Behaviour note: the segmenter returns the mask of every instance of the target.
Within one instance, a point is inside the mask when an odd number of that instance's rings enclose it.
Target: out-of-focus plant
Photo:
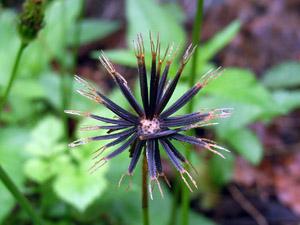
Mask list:
[[[136,184],[129,193],[123,188],[112,193],[119,179],[119,175],[126,169],[128,156],[120,156],[115,163],[109,164],[108,170],[103,170],[95,175],[100,177],[102,185],[91,182],[88,173],[85,173],[93,147],[67,153],[68,149],[60,147],[66,143],[66,134],[57,116],[63,110],[60,80],[62,63],[67,69],[65,78],[72,82],[71,76],[74,72],[76,45],[83,45],[107,36],[120,27],[118,22],[86,19],[80,16],[81,0],[53,0],[46,3],[44,27],[36,39],[27,46],[20,60],[20,65],[17,70],[18,75],[8,96],[5,110],[1,112],[0,147],[0,162],[17,185],[32,201],[46,222],[54,220],[61,224],[68,224],[78,221],[85,224],[129,224],[140,225],[142,220],[138,202],[131,200],[142,194]],[[210,108],[217,106],[229,106],[235,109],[233,116],[220,124],[215,130],[216,138],[225,143],[234,151],[230,154],[226,154],[226,161],[212,156],[208,161],[193,152],[191,159],[199,172],[201,200],[204,206],[211,206],[217,199],[216,193],[231,180],[235,152],[255,164],[261,160],[263,152],[261,142],[249,128],[250,124],[256,121],[267,123],[277,116],[284,115],[299,106],[300,99],[299,86],[299,62],[288,62],[274,67],[264,75],[261,84],[250,71],[239,68],[227,68],[224,75],[209,86],[195,103],[197,109],[201,107]],[[180,56],[186,43],[186,35],[183,28],[184,14],[176,3],[156,4],[152,1],[146,0],[137,1],[129,0],[125,2],[128,29],[126,34],[128,46],[132,49],[132,39],[137,32],[148,34],[149,30],[160,33],[165,47],[168,42],[182,43],[178,51]],[[16,13],[9,9],[0,8],[0,92],[2,97],[9,80],[20,43],[18,34]],[[203,73],[216,66],[211,61],[219,51],[229,43],[239,30],[240,22],[234,21],[208,41],[201,44],[201,50],[197,62],[201,65],[196,72],[198,81]],[[9,224],[17,224],[30,223],[20,210],[14,210],[15,200],[0,182],[0,223]],[[167,224],[173,196],[166,191],[164,199],[158,198],[151,203],[150,214],[154,224]],[[131,50],[110,50],[107,55],[116,62],[133,68],[136,62]],[[82,110],[86,109],[105,116],[110,116],[109,112],[104,110],[98,111],[89,102],[70,94],[70,107]],[[190,224],[213,224],[197,214],[190,213]],[[188,90],[189,70],[187,67],[178,88],[183,91]],[[89,124],[85,119],[76,125],[74,136],[79,137],[79,126]],[[121,96],[113,92],[108,96],[117,101]],[[141,182],[138,173],[134,178],[133,184]],[[173,75],[177,66],[172,66],[170,71]],[[119,105],[127,107],[122,100]],[[78,171],[78,178],[73,175]],[[99,57],[99,51],[94,55]],[[92,189],[89,195],[89,185]],[[40,173],[38,169],[46,172]],[[62,11],[62,7],[68,10]],[[171,215],[177,215],[176,211]],[[61,38],[64,33],[65,38]]]
[[[72,51],[65,51],[76,44],[82,45],[104,37],[113,32],[119,27],[118,23],[114,22],[85,19],[77,21],[81,1],[52,1],[47,4],[45,10],[45,19],[43,23],[36,17],[43,15],[31,4],[41,5],[39,0],[26,1],[25,8],[31,12],[20,16],[22,22],[17,30],[17,14],[8,9],[1,9],[0,18],[0,83],[1,103],[4,107],[4,96],[8,96],[6,104],[8,109],[1,112],[1,123],[14,129],[0,129],[4,132],[0,139],[1,146],[6,146],[6,133],[10,134],[18,130],[23,131],[20,126],[26,127],[24,134],[28,134],[30,128],[35,126],[38,118],[42,118],[36,128],[39,132],[34,132],[25,138],[20,138],[19,151],[11,151],[7,157],[5,152],[11,147],[1,148],[0,152],[3,156],[0,160],[20,189],[24,190],[24,181],[26,176],[41,186],[46,187],[45,183],[57,177],[53,183],[53,189],[61,199],[73,205],[82,211],[97,197],[101,195],[101,187],[94,188],[94,192],[89,190],[92,179],[95,185],[98,180],[81,172],[82,176],[75,176],[75,171],[84,169],[84,165],[88,158],[63,154],[67,151],[66,146],[62,148],[61,138],[67,135],[61,128],[60,120],[48,114],[57,114],[62,108],[61,104],[62,100],[59,71],[51,67],[51,62],[61,60],[68,65],[68,69],[76,65],[71,61],[74,57]],[[14,205],[14,201],[4,186],[0,183],[0,201],[7,203],[0,211],[0,222],[6,217]],[[50,169],[60,165],[65,165],[66,170],[61,169],[60,177]],[[87,102],[77,100],[73,105],[79,108],[83,105],[90,107]],[[62,4],[66,4],[67,9],[63,14],[59,14]],[[20,168],[15,166],[15,161],[9,158],[20,159]],[[14,86],[8,91],[6,83],[13,81]],[[8,217],[8,223],[14,223],[19,217],[12,218]],[[44,28],[36,38],[36,31],[44,24]],[[34,194],[40,192],[36,190],[32,193],[27,190],[26,194]],[[46,131],[41,128],[47,125],[51,127]],[[60,135],[51,133],[52,128],[56,130]],[[75,39],[78,28],[82,31],[77,34],[79,40]],[[12,67],[14,68],[13,72],[14,76],[9,76]],[[21,167],[25,163],[25,176]],[[62,32],[66,36],[66,40],[61,38]],[[17,132],[15,138],[24,135]],[[20,42],[18,32],[23,36]],[[27,149],[27,153],[23,152],[25,144]],[[51,165],[46,164],[51,160],[54,159]],[[60,145],[60,151],[55,151]],[[41,192],[45,197],[47,192]],[[69,176],[69,180],[62,178]],[[48,214],[42,210],[43,215]],[[17,68],[17,63],[22,65]],[[19,78],[14,78],[17,73]],[[35,149],[40,148],[40,153]],[[54,137],[48,139],[49,135]],[[42,151],[44,155],[40,156]],[[43,118],[46,113],[47,117]]]
[[[222,76],[214,82],[202,93],[199,101],[195,100],[195,108],[213,108],[217,106],[224,106],[234,108],[233,116],[220,125],[216,126],[215,131],[217,138],[225,143],[251,163],[255,165],[259,164],[263,156],[263,147],[261,142],[254,132],[249,129],[249,125],[254,122],[259,121],[266,123],[275,117],[286,114],[299,106],[299,90],[288,90],[285,88],[297,86],[299,80],[297,74],[299,71],[299,63],[295,62],[288,62],[273,68],[267,72],[262,84],[256,78],[254,73],[248,70],[240,68],[226,68]],[[182,43],[177,52],[182,52],[182,48],[186,42],[186,38],[181,25],[182,19],[173,15],[181,15],[180,10],[176,13],[171,14],[167,4],[163,7],[147,0],[143,0],[138,3],[132,0],[126,1],[127,15],[127,20],[129,28],[127,31],[127,42],[129,49],[120,49],[107,51],[108,57],[117,63],[130,67],[135,67],[135,60],[131,53],[132,43],[134,32],[140,32],[146,34],[149,30],[161,33],[161,38],[165,44],[173,41]],[[200,192],[206,193],[203,196],[203,206],[210,207],[216,202],[217,197],[215,193],[230,181],[232,176],[234,160],[234,154],[226,154],[227,159],[221,162],[218,158],[213,157],[205,164],[198,163],[200,172],[204,176],[199,178],[203,184]],[[235,37],[239,30],[241,25],[240,21],[234,21],[206,42],[201,44],[199,56],[197,62],[196,79],[200,79],[201,75],[210,69],[217,67],[211,61],[216,55],[223,48]],[[186,69],[182,77],[184,81],[179,84],[183,90],[187,88],[190,77],[190,69]],[[157,25],[156,18],[159,18],[165,22]],[[153,16],[148,16],[150,11],[156,13],[153,20]],[[167,24],[168,30],[166,35],[165,28],[161,24]],[[93,57],[99,56],[99,52],[94,52]],[[201,159],[193,154],[193,158]],[[171,71],[177,69],[173,67]],[[192,66],[188,63],[187,67]],[[208,171],[214,171],[209,174]]]
[[[44,16],[43,1],[39,0],[26,0],[23,5],[23,9],[19,18],[18,30],[20,41],[16,56],[14,60],[13,65],[8,83],[0,100],[0,117],[2,114],[2,112],[5,105],[13,84],[16,79],[17,75],[17,71],[23,51],[31,41],[32,42],[36,37],[38,33],[42,28]],[[31,218],[32,221],[36,224],[41,224],[42,222],[38,215],[31,206],[29,202],[19,189],[10,176],[0,164],[0,178],[3,184],[9,191],[28,214]]]

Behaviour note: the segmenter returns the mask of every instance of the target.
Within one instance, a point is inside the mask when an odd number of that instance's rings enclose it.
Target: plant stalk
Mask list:
[[[29,216],[36,225],[41,225],[42,221],[32,208],[29,202],[26,198],[21,192],[0,164],[0,179],[4,185],[14,197],[16,200],[21,206],[28,214]],[[17,71],[20,60],[23,52],[27,45],[26,43],[22,42],[19,47],[9,80],[8,84],[4,92],[4,94],[1,100],[0,105],[0,116],[2,112],[7,100],[13,84],[17,76]]]
[[[17,71],[18,67],[21,57],[22,54],[24,49],[26,48],[27,44],[26,44],[23,42],[22,42],[19,47],[17,54],[9,80],[8,84],[5,90],[2,98],[0,104],[0,114],[1,114],[5,105],[11,89],[14,81],[16,79],[17,75]]]
[[[145,150],[144,152],[143,162],[142,169],[142,202],[143,220],[143,225],[149,225],[149,212],[148,195],[148,188],[147,190],[148,182],[147,183],[148,176],[147,178],[148,169],[146,155]]]
[[[193,46],[197,46],[194,52],[191,62],[192,63],[191,67],[191,71],[189,79],[189,84],[190,88],[192,88],[195,82],[196,78],[197,64],[198,52],[201,34],[202,30],[203,16],[203,12],[204,0],[198,0],[197,3],[197,7],[196,14],[193,25],[192,38],[192,42]],[[182,206],[181,204],[182,212],[182,225],[188,225],[189,223],[189,211],[190,193],[187,187],[182,183]],[[192,98],[188,106],[188,113],[192,113],[194,109],[194,99]],[[191,153],[191,149],[186,149],[186,157],[188,161],[190,161]],[[194,131],[189,131],[192,132]]]
[[[0,178],[2,182],[5,186],[10,192],[13,195],[16,200],[20,205],[27,213],[35,225],[42,225],[42,221],[38,215],[36,213],[32,207],[29,202],[14,183],[9,176],[2,167],[0,164]]]

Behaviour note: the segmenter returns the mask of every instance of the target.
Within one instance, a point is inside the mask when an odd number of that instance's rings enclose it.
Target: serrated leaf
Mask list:
[[[56,179],[53,184],[54,190],[59,197],[76,208],[79,212],[84,212],[89,205],[97,198],[101,196],[107,185],[106,180],[104,176],[106,171],[105,168],[101,168],[97,173],[91,174],[88,173],[88,167],[81,166],[77,167],[71,166],[66,167],[61,171]]]
[[[282,88],[299,87],[300,85],[300,63],[291,61],[292,62],[286,62],[273,67],[265,73],[262,80],[264,85],[270,88]]]
[[[221,50],[228,44],[229,44],[239,31],[241,26],[241,22],[237,20],[233,21],[229,25],[219,32],[202,46],[201,47],[201,53],[203,54],[199,54],[199,59],[202,61],[208,61],[211,59]]]
[[[241,155],[247,160],[253,164],[256,165],[260,162],[263,156],[263,147],[260,141],[256,135],[251,131],[246,128],[242,129],[233,131],[226,136],[226,141],[232,145],[237,152]]]

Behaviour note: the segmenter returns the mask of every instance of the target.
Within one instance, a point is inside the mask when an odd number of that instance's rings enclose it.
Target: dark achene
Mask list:
[[[223,118],[230,115],[230,109],[217,109],[206,112],[197,112],[185,115],[173,116],[177,111],[188,103],[190,99],[196,95],[210,80],[215,78],[219,74],[218,70],[209,72],[197,83],[192,88],[188,90],[176,101],[168,107],[166,107],[175,90],[183,70],[193,52],[194,48],[190,45],[183,56],[176,74],[173,79],[167,82],[168,71],[174,57],[173,46],[168,46],[161,58],[159,37],[155,44],[150,34],[150,42],[152,57],[150,75],[150,92],[148,89],[148,78],[145,63],[145,52],[142,35],[138,34],[135,46],[135,53],[137,60],[142,106],[137,101],[123,76],[117,72],[111,63],[102,52],[100,57],[100,61],[112,77],[131,106],[134,112],[130,112],[109,99],[89,83],[76,75],[74,79],[81,84],[83,89],[76,91],[80,94],[94,101],[103,105],[116,114],[117,118],[107,118],[86,112],[82,112],[71,110],[65,110],[66,113],[88,117],[106,123],[104,125],[84,127],[83,130],[91,130],[104,129],[108,130],[106,135],[97,136],[76,140],[68,146],[75,147],[92,141],[103,140],[113,140],[97,150],[94,157],[95,162],[91,168],[92,172],[106,163],[106,162],[129,148],[131,159],[127,174],[131,176],[142,153],[142,151],[146,151],[146,155],[150,180],[150,186],[153,181],[156,182],[162,195],[159,179],[161,176],[169,184],[167,179],[164,174],[161,162],[160,151],[164,150],[172,163],[180,174],[187,187],[192,191],[192,189],[187,179],[197,188],[196,183],[182,164],[189,163],[186,159],[175,147],[172,143],[173,140],[189,143],[206,149],[224,158],[224,157],[218,150],[228,151],[209,139],[191,137],[181,133],[190,129],[215,124],[210,121],[216,118]],[[100,158],[100,156],[107,148],[115,146],[120,143],[123,143],[109,154],[104,157]],[[164,70],[161,69],[166,59]],[[152,198],[151,187],[148,187]]]

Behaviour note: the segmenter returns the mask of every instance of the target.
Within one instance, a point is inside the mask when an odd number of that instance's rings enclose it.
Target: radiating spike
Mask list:
[[[189,184],[185,178],[183,174],[183,172],[180,173],[182,179],[190,191],[190,192],[194,192],[193,191]]]
[[[152,199],[153,201],[153,193],[152,192],[151,181],[148,186],[149,193],[151,201]]]
[[[143,146],[144,148],[145,142],[146,141],[138,141],[133,152],[133,155],[128,168],[128,173],[131,174],[133,173],[133,171],[135,168],[137,164],[138,160],[140,157],[142,150]]]
[[[180,98],[161,114],[161,117],[167,117],[173,114],[183,107],[186,103],[188,103],[191,99],[192,98],[200,91],[202,86],[200,85],[202,84],[198,83],[196,85],[184,93]]]
[[[190,48],[192,47],[189,46],[181,61],[181,63],[174,78],[166,90],[158,104],[155,114],[157,115],[161,113],[164,109],[171,98],[178,83],[179,79],[181,76],[183,70],[190,57],[193,52],[194,51],[190,51]]]
[[[105,145],[95,151],[93,153],[94,157],[93,155],[92,159],[95,159],[99,157],[107,148]]]
[[[110,159],[116,156],[126,150],[129,146],[130,145],[132,144],[137,137],[137,135],[135,132],[129,139],[118,148],[112,152],[108,155],[107,154],[106,159]]]
[[[136,55],[138,64],[138,70],[140,85],[140,89],[144,111],[146,115],[147,118],[149,113],[148,85],[146,68],[145,64],[144,51],[145,53],[144,48],[143,39],[140,33],[137,35],[138,53],[140,54]]]
[[[129,191],[132,187],[132,175],[127,173],[126,173],[122,175],[118,183],[118,187],[120,188],[123,181],[126,176],[130,177],[129,178],[129,182],[128,185],[126,189],[126,191]]]
[[[64,110],[64,112],[68,114],[81,116],[88,117],[91,115],[89,112],[83,112],[76,110]]]
[[[171,187],[171,185],[168,179],[164,173],[159,174],[159,177],[163,177],[163,178],[165,182],[168,186],[170,189]]]
[[[197,190],[198,188],[198,187],[195,180],[193,178],[185,169],[182,173],[187,174],[187,175],[195,187]]]
[[[103,103],[102,99],[100,97],[94,93],[83,90],[76,90],[79,94],[97,103],[101,103],[99,104]]]
[[[219,67],[215,70],[210,70],[201,77],[200,83],[201,83],[203,87],[207,85],[210,82],[214,80],[220,76],[224,71],[225,70],[221,70],[221,67]]]
[[[95,162],[92,166],[92,167],[89,168],[89,173],[92,174],[98,169],[103,166],[108,162],[108,159],[104,158],[101,159]]]
[[[164,194],[162,188],[158,179],[156,178],[155,177],[155,182],[156,182],[160,192],[162,198],[164,198]]]
[[[160,131],[156,133],[150,134],[142,134],[139,136],[140,140],[144,140],[153,139],[157,138],[171,135],[179,132],[179,131],[175,129],[173,130],[168,130]]]
[[[69,144],[68,146],[72,148],[82,145],[89,143],[91,140],[90,138],[81,138],[83,139],[79,139]]]

